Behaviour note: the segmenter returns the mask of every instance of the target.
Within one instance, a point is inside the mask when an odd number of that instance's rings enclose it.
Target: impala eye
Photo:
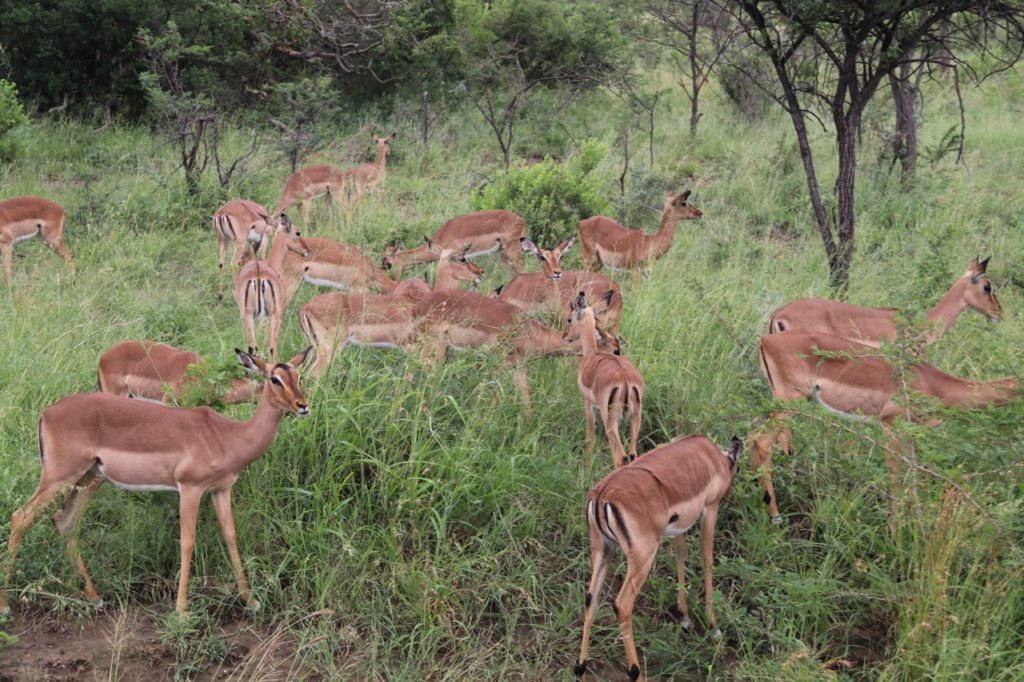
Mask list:
[[[283,385],[279,378],[275,376],[274,375],[271,379],[272,383],[279,386],[283,386]]]
[[[991,294],[992,290],[991,284],[987,282],[984,286],[983,289],[985,293],[990,294]]]

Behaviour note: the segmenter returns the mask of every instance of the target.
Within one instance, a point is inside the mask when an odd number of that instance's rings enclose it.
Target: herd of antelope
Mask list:
[[[608,560],[616,546],[625,552],[628,571],[614,603],[631,680],[643,679],[632,632],[631,611],[664,536],[673,537],[678,569],[678,608],[685,628],[691,627],[685,587],[686,532],[701,519],[706,616],[714,638],[720,636],[712,608],[713,539],[718,507],[733,485],[743,444],[737,437],[725,451],[703,436],[690,435],[640,455],[637,450],[646,384],[637,368],[621,352],[622,289],[599,269],[627,271],[649,267],[669,250],[679,221],[702,217],[686,192],[665,198],[659,230],[653,236],[598,215],[579,222],[578,234],[546,249],[526,238],[526,221],[508,210],[485,211],[453,218],[414,249],[392,241],[384,251],[380,267],[354,245],[302,235],[283,211],[297,204],[304,225],[312,201],[323,196],[347,214],[353,203],[382,185],[392,135],[374,138],[378,160],[348,171],[325,165],[305,168],[289,177],[274,212],[248,200],[229,201],[212,216],[219,247],[219,294],[222,298],[225,256],[230,243],[232,287],[249,349],[236,351],[239,362],[257,378],[233,381],[222,402],[257,402],[252,418],[236,423],[208,407],[188,409],[174,406],[193,378],[188,368],[204,361],[195,353],[148,341],[123,341],[98,359],[98,392],[69,395],[46,408],[39,419],[38,442],[42,470],[38,489],[13,515],[0,588],[0,615],[9,611],[7,597],[15,555],[26,530],[51,501],[63,492],[66,502],[53,518],[89,599],[100,600],[78,548],[77,526],[85,507],[104,480],[134,491],[177,490],[180,500],[180,575],[175,609],[184,614],[198,508],[204,493],[210,492],[243,601],[255,607],[238,552],[230,492],[242,468],[267,452],[285,412],[302,416],[310,412],[299,381],[299,367],[317,379],[329,372],[333,359],[350,344],[400,348],[419,353],[429,363],[441,363],[450,349],[495,348],[513,371],[528,417],[531,404],[525,361],[541,356],[580,355],[576,381],[585,406],[584,471],[590,471],[597,414],[602,422],[615,469],[591,488],[584,505],[590,538],[592,572],[585,598],[582,645],[574,673],[585,675],[589,635]],[[877,348],[898,335],[896,309],[859,307],[821,298],[791,301],[771,315],[768,334],[760,338],[759,361],[773,396],[779,400],[814,399],[836,415],[880,421],[889,439],[889,466],[896,477],[900,444],[890,432],[894,419],[928,420],[897,402],[901,384]],[[64,210],[50,199],[19,196],[0,203],[0,240],[7,282],[11,282],[12,243],[38,235],[62,257],[73,275],[73,258],[63,243]],[[977,407],[1004,403],[1018,395],[1018,379],[967,382],[922,362],[911,366],[910,387],[949,406]],[[929,313],[924,343],[935,342],[969,306],[996,322],[1003,314],[982,261],[975,260]],[[772,447],[791,453],[790,413],[780,413],[749,437],[752,465],[758,469],[773,522],[781,519],[770,475]],[[277,341],[289,303],[303,282],[340,290],[315,296],[298,310],[298,323],[310,347],[286,362],[278,361]],[[470,259],[498,252],[515,276],[489,296],[460,288],[460,283],[479,284],[483,270]],[[400,279],[406,265],[436,262],[433,287],[420,279]],[[585,270],[564,271],[561,262],[578,238]],[[540,260],[540,272],[525,272],[522,253]],[[264,321],[266,361],[255,351]],[[628,449],[618,433],[624,418],[629,420]],[[550,324],[559,314],[566,322],[563,331]]]

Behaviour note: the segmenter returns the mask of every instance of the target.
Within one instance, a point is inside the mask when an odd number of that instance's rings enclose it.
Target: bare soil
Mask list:
[[[193,666],[183,669],[177,664],[174,648],[161,642],[159,627],[153,615],[136,609],[126,611],[112,610],[92,616],[78,616],[62,619],[41,611],[28,610],[16,613],[5,630],[17,640],[0,647],[0,682],[61,682],[103,680],[153,680],[174,679],[177,673],[180,677],[205,682],[217,680],[266,680],[315,679],[319,676],[296,663],[297,642],[283,630],[263,630],[249,622],[241,621],[221,623],[213,634],[223,645],[217,660],[198,658]]]

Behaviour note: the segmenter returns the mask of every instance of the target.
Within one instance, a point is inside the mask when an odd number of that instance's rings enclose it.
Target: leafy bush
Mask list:
[[[15,84],[0,78],[0,163],[10,162],[17,154],[17,142],[9,136],[10,131],[28,121],[20,102]]]
[[[531,239],[545,247],[572,235],[581,219],[598,214],[607,213],[611,207],[609,202],[598,190],[590,174],[606,153],[605,145],[592,141],[586,141],[579,154],[571,163],[561,164],[548,158],[534,166],[515,168],[498,176],[497,180],[472,200],[475,210],[506,209],[521,215],[526,221]]]

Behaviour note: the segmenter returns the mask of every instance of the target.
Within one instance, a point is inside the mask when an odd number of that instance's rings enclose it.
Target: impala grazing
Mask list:
[[[189,386],[200,386],[199,378],[188,375],[191,366],[204,364],[203,358],[196,353],[149,341],[128,340],[113,346],[100,357],[97,373],[99,391],[111,394],[163,403],[180,403]],[[231,387],[225,395],[215,395],[203,396],[210,400],[230,404],[255,401],[259,398],[261,387],[258,381],[237,379],[231,381]]]
[[[439,249],[458,249],[468,245],[467,259],[500,251],[501,256],[516,274],[522,272],[520,240],[525,237],[526,224],[523,218],[509,211],[499,210],[488,210],[461,216],[448,220],[430,239]],[[393,271],[396,278],[400,278],[402,269],[407,265],[432,262],[437,259],[436,253],[425,244],[410,250],[403,250],[402,243],[391,243],[385,250],[381,266],[386,270]]]
[[[242,365],[262,376],[265,381],[256,411],[247,422],[233,422],[207,407],[188,409],[168,407],[101,393],[83,393],[65,397],[44,410],[39,421],[39,445],[42,471],[39,486],[25,506],[13,513],[0,593],[0,614],[9,613],[6,590],[10,582],[17,549],[36,516],[62,491],[69,490],[64,508],[54,516],[55,524],[66,543],[68,558],[84,582],[86,596],[94,602],[100,600],[78,549],[77,527],[82,512],[104,479],[133,491],[178,491],[180,498],[180,573],[176,604],[177,613],[184,615],[198,512],[203,494],[210,492],[243,601],[257,609],[259,604],[252,599],[237,547],[230,491],[241,470],[264,454],[275,437],[284,412],[307,416],[309,409],[300,388],[298,368],[306,358],[306,351],[286,363],[269,366],[252,353],[236,351]]]
[[[69,274],[73,276],[74,270],[72,255],[63,242],[63,235],[65,212],[59,204],[45,198],[30,196],[22,196],[0,202],[0,251],[3,255],[5,280],[10,284],[12,277],[13,243],[39,236],[51,248],[65,260]]]
[[[721,450],[704,436],[691,435],[649,451],[627,466],[616,469],[597,483],[587,495],[586,512],[589,533],[592,573],[585,599],[582,646],[574,672],[578,678],[584,676],[591,626],[609,559],[616,546],[621,547],[627,559],[627,573],[615,602],[614,607],[626,653],[628,675],[633,681],[644,680],[633,636],[632,615],[635,600],[653,565],[662,537],[672,537],[675,550],[679,585],[676,607],[683,617],[682,626],[687,629],[691,627],[685,584],[686,532],[702,518],[701,536],[703,552],[706,614],[715,639],[720,637],[712,605],[712,577],[714,532],[719,504],[729,491],[735,476],[742,443],[734,436],[729,452]]]
[[[687,201],[691,193],[687,191],[678,196],[669,192],[664,203],[660,226],[656,234],[650,235],[641,230],[629,230],[606,216],[596,216],[580,221],[578,228],[584,265],[589,270],[600,269],[602,265],[614,270],[628,270],[646,267],[652,262],[664,256],[672,245],[677,224],[680,220],[702,218],[702,212]]]
[[[583,351],[583,360],[579,368],[577,384],[583,397],[586,427],[585,438],[585,471],[590,471],[595,430],[595,411],[599,411],[612,454],[613,466],[618,467],[624,466],[637,458],[637,441],[641,423],[644,382],[642,376],[626,357],[599,349],[598,341],[606,336],[597,323],[595,310],[587,304],[586,293],[581,291],[573,305],[564,336],[566,343],[581,339]],[[630,448],[627,456],[619,434],[619,425],[624,414],[630,415]],[[606,306],[614,296],[614,292],[608,290],[602,300]]]
[[[300,325],[304,334],[314,351],[314,359],[308,370],[308,375],[319,378],[325,373],[335,355],[341,352],[349,345],[411,349],[417,345],[417,327],[412,311],[417,301],[431,293],[431,289],[422,279],[403,280],[390,295],[334,292],[318,295],[302,306],[299,317]],[[434,290],[456,289],[460,281],[478,283],[483,273],[482,269],[466,260],[464,255],[443,249],[439,254]]]
[[[781,400],[814,399],[834,414],[860,420],[878,419],[886,430],[893,420],[907,418],[907,407],[897,402],[899,390],[893,368],[871,347],[841,336],[792,330],[760,337],[760,362],[774,398]],[[1019,381],[1015,378],[986,381],[970,381],[947,374],[926,363],[911,365],[909,390],[938,399],[944,407],[958,406],[969,409],[1004,404],[1018,396]],[[790,415],[783,413],[773,416],[767,428],[753,436],[752,464],[765,467],[760,481],[765,490],[765,500],[774,519],[780,517],[770,473],[772,447],[777,441],[787,454],[792,454],[792,444],[786,422]],[[888,465],[895,476],[899,464],[891,453],[887,453]],[[922,415],[911,413],[910,420],[922,420]],[[828,352],[827,358],[819,355],[816,351]]]
[[[254,252],[258,250],[258,258],[264,258],[271,233],[277,224],[263,206],[251,201],[240,199],[227,202],[216,211],[213,217],[213,228],[218,241],[219,267],[219,297],[223,298],[224,267],[227,244],[235,245],[231,261],[232,277],[240,265],[248,245],[252,244]]]
[[[522,273],[517,275],[505,285],[496,289],[492,297],[518,306],[527,311],[561,316],[565,309],[572,306],[578,291],[585,291],[588,300],[596,300],[607,291],[614,291],[611,304],[598,315],[598,322],[602,329],[613,335],[619,332],[622,309],[622,299],[619,287],[612,279],[600,273],[577,271],[562,271],[561,258],[576,241],[573,237],[547,249],[539,248],[534,242],[524,238],[521,242],[523,252],[536,256],[542,262],[542,271],[535,273]]]
[[[773,313],[770,320],[769,333],[777,333],[790,330],[827,333],[846,337],[877,348],[886,340],[892,341],[896,338],[898,309],[862,307],[825,299],[800,299],[787,304]],[[922,339],[929,345],[950,329],[960,314],[968,308],[973,308],[995,323],[1003,318],[1003,310],[992,290],[992,285],[986,273],[989,259],[982,261],[973,259],[962,277],[958,279],[925,318],[932,324]]]

